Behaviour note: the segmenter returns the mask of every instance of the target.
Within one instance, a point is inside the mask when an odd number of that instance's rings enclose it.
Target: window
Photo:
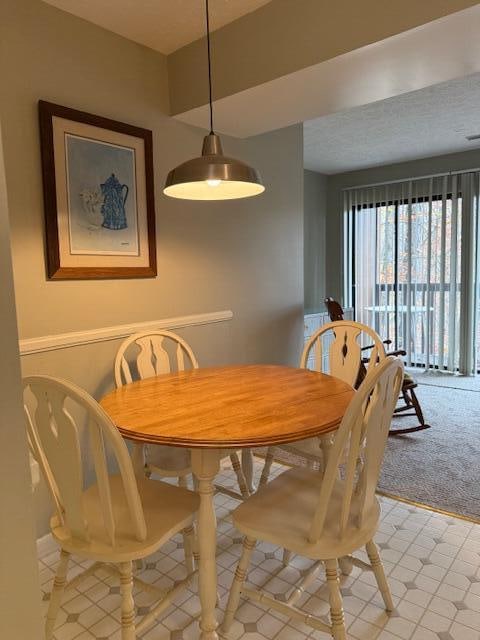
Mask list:
[[[480,342],[480,323],[475,321],[480,307],[477,291],[477,261],[475,248],[461,234],[464,219],[478,231],[474,200],[462,198],[463,176],[440,176],[432,178],[345,191],[344,251],[345,255],[345,304],[353,306],[356,319],[375,328],[381,337],[392,340],[392,348],[405,350],[407,365],[454,371],[480,369],[480,348],[476,349],[475,367],[473,361],[473,345]],[[465,340],[465,331],[469,314],[477,331],[471,331],[471,341]],[[478,174],[468,174],[470,192],[479,193],[472,185],[478,186]],[[462,273],[468,276],[462,284]],[[469,250],[462,256],[466,244]]]

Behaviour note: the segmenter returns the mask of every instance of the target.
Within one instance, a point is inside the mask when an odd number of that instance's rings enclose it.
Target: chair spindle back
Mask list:
[[[30,390],[34,400],[30,405],[24,403],[29,443],[32,454],[41,467],[54,503],[59,523],[68,529],[69,535],[84,542],[93,542],[89,528],[88,516],[84,508],[82,497],[84,486],[79,426],[72,414],[81,413],[86,419],[101,509],[105,539],[113,546],[115,542],[115,517],[112,501],[106,454],[107,449],[113,452],[122,480],[126,507],[129,512],[132,538],[141,541],[146,539],[146,523],[130,458],[126,444],[109,417],[95,400],[86,392],[70,382],[48,376],[28,376],[24,380],[24,390]]]
[[[326,372],[345,381],[351,385],[356,386],[360,371],[363,366],[369,367],[376,364],[385,358],[385,351],[381,340],[374,330],[367,326],[357,322],[348,320],[343,320],[325,324],[312,335],[305,345],[300,361],[300,367],[307,368],[322,372]],[[362,360],[362,344],[365,340],[373,346],[368,352],[368,364],[364,364]]]
[[[394,357],[387,357],[377,366],[370,370],[351,402],[336,434],[324,474],[317,507],[312,523],[309,540],[314,543],[321,536],[325,523],[334,487],[338,481],[340,468],[343,464],[342,477],[342,503],[338,526],[338,537],[342,538],[349,526],[361,527],[374,505],[374,498],[391,421],[403,379],[403,361]],[[357,509],[353,513],[352,504],[354,496]]]
[[[137,350],[135,362],[138,374],[141,379],[152,377],[164,373],[169,373],[173,370],[184,371],[186,367],[198,368],[198,363],[190,346],[177,334],[164,330],[158,330],[134,334],[124,341],[117,352],[114,368],[115,382],[118,388],[124,384],[132,382],[135,376],[127,358],[128,352],[135,346]],[[165,342],[170,342],[174,348],[174,353],[170,354],[165,348]]]

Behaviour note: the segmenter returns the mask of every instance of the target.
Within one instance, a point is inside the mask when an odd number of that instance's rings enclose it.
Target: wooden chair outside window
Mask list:
[[[335,437],[324,474],[303,468],[297,468],[284,472],[237,508],[232,514],[235,526],[244,535],[243,550],[230,592],[223,623],[223,630],[226,634],[232,625],[241,596],[259,603],[297,621],[329,634],[336,640],[346,640],[342,598],[338,576],[338,559],[347,556],[354,565],[373,571],[387,611],[393,611],[392,597],[374,539],[380,517],[380,505],[375,493],[392,416],[403,379],[403,364],[398,358],[388,357],[370,371],[350,404]],[[287,595],[285,602],[244,584],[250,561],[257,540],[281,546],[295,553],[314,560],[314,564],[304,576],[300,584]],[[324,567],[329,590],[330,608],[330,622],[300,610],[295,606],[307,587],[317,578]],[[364,562],[350,555],[365,546],[370,563]]]
[[[60,547],[60,558],[50,598],[45,627],[46,640],[51,640],[63,593],[97,570],[100,564],[118,579],[120,586],[122,640],[133,640],[154,622],[180,592],[191,583],[194,574],[193,557],[193,522],[200,500],[195,492],[163,482],[153,482],[142,476],[136,478],[125,442],[108,416],[90,395],[72,383],[47,376],[31,376],[24,379],[25,410],[30,448],[42,471],[52,498],[55,511],[50,523],[52,535]],[[133,576],[132,562],[141,560],[155,552],[181,530],[185,536],[185,556],[187,577],[166,592]],[[133,584],[157,596],[158,601],[136,626],[133,595]],[[94,477],[94,482],[85,488],[80,435],[84,423],[87,430]],[[68,562],[71,554],[94,561],[90,567],[67,583]],[[107,466],[107,454],[111,465],[116,466],[116,474],[110,475]]]

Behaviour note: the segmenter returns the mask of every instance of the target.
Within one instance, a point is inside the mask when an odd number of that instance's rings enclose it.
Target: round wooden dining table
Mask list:
[[[328,375],[304,369],[273,365],[242,365],[236,366],[205,368],[161,375],[127,384],[109,393],[101,400],[101,404],[125,438],[137,442],[190,448],[191,452],[192,470],[197,479],[200,502],[198,518],[199,566],[199,596],[201,604],[200,640],[217,640],[217,624],[215,611],[217,593],[216,552],[216,519],[213,499],[214,493],[213,482],[219,470],[222,449],[248,449],[292,442],[315,436],[323,435],[337,428],[355,391],[347,383]]]

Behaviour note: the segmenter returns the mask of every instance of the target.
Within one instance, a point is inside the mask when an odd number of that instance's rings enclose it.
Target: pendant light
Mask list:
[[[238,160],[224,156],[219,136],[214,133],[213,124],[210,32],[209,19],[209,0],[205,0],[207,41],[209,94],[210,122],[210,133],[204,138],[201,156],[187,161],[170,171],[166,180],[164,192],[167,196],[183,199],[194,200],[219,200],[236,199],[254,196],[262,193],[265,189],[257,170]]]

